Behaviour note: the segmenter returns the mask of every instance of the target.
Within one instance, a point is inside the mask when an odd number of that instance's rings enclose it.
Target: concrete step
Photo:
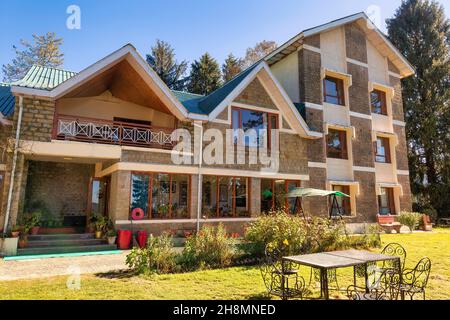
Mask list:
[[[20,256],[32,255],[47,254],[69,253],[86,252],[106,251],[113,250],[117,250],[117,246],[115,245],[102,244],[100,245],[74,246],[66,246],[36,247],[38,248],[29,247],[21,249],[18,249],[17,255]]]
[[[52,247],[74,246],[82,246],[97,245],[106,244],[108,240],[102,239],[53,239],[51,240],[36,240],[28,241],[27,246],[27,248],[34,248],[47,247],[54,246]]]
[[[78,240],[95,239],[95,237],[93,233],[81,233],[79,234],[46,234],[30,235],[28,236],[28,240],[29,242],[34,241],[46,241],[67,240]]]

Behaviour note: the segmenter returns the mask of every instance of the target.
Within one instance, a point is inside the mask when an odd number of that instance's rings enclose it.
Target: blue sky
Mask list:
[[[401,2],[400,0],[343,0],[339,1],[325,0],[197,0],[128,0],[124,1],[104,0],[62,0],[54,1],[10,0],[0,2],[0,11],[2,15],[0,22],[0,65],[10,62],[13,57],[12,45],[18,44],[20,38],[29,39],[33,33],[42,34],[52,30],[65,39],[62,49],[65,54],[64,68],[75,71],[81,70],[127,43],[132,43],[142,55],[148,52],[157,38],[167,41],[175,48],[178,60],[185,59],[191,62],[207,51],[221,63],[230,51],[239,56],[244,56],[246,48],[262,40],[273,40],[281,44],[304,29],[319,25],[341,17],[361,11],[365,11],[372,5],[379,6],[381,15],[381,29],[385,32],[384,20],[392,15]],[[67,7],[73,3],[81,8],[81,30],[66,29]],[[450,0],[439,0],[444,6],[448,17],[450,15]]]

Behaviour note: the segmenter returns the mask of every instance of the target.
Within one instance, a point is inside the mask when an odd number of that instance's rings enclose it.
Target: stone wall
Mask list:
[[[364,63],[368,63],[367,55],[367,51],[366,38],[365,34],[357,24],[358,23],[352,23],[345,26],[346,51],[347,57]]]
[[[401,126],[394,125],[394,132],[397,136],[398,140],[398,144],[395,148],[396,157],[397,169],[400,170],[409,170],[408,159],[408,154],[406,138],[405,127]]]
[[[322,104],[323,96],[322,98],[321,63],[321,57],[320,53],[315,52],[305,49],[300,50],[298,55],[299,63],[299,74],[300,98],[301,102],[308,102],[316,104]]]
[[[397,176],[399,184],[402,186],[403,193],[404,194],[400,196],[400,210],[403,211],[412,211],[412,196],[410,186],[410,179],[409,175],[399,175]]]
[[[368,68],[354,64],[349,62],[347,65],[347,71],[352,77],[352,85],[349,89],[349,101],[350,111],[352,111],[368,115],[372,114],[371,113],[368,87],[369,81]]]
[[[351,125],[355,127],[355,133],[356,137],[352,139],[353,159],[353,166],[374,167],[374,153],[372,139],[372,128],[371,121],[367,119],[356,117],[351,116]]]
[[[356,196],[356,204],[357,216],[351,222],[375,222],[378,211],[378,206],[377,202],[375,173],[370,172],[354,171],[354,180],[359,182],[360,194]]]
[[[394,89],[395,94],[392,100],[392,115],[394,120],[403,121],[404,121],[403,101],[402,96],[402,88],[401,81],[400,79],[396,77],[391,76],[389,77],[390,81],[390,84]]]
[[[127,171],[117,171],[111,174],[110,190],[109,213],[110,216],[113,221],[118,220],[128,220],[130,215],[130,203],[131,181],[131,172]]]
[[[94,166],[87,164],[63,163],[30,161],[26,189],[26,203],[32,203],[36,201],[43,202],[53,216],[57,217],[86,215],[90,180],[94,173]]]
[[[55,107],[55,102],[43,100],[35,100],[27,98],[23,100],[23,112],[22,117],[21,132],[20,134],[21,140],[27,140],[49,142],[52,138],[53,126]],[[14,123],[17,123],[19,108],[17,107],[14,114]],[[16,106],[19,106],[18,98],[16,98]]]
[[[258,78],[255,78],[239,95],[234,101],[237,102],[254,106],[263,107],[261,108],[277,109],[275,104],[267,93],[263,86]]]

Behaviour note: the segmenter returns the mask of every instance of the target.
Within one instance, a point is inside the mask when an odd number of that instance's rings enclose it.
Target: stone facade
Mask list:
[[[403,103],[402,92],[402,88],[401,81],[400,79],[393,76],[390,76],[390,84],[394,89],[395,94],[392,100],[392,116],[394,120],[403,121],[404,121]]]
[[[347,57],[367,64],[368,59],[367,58],[367,52],[366,37],[364,33],[356,23],[352,23],[345,26],[346,51]]]
[[[368,88],[369,83],[369,79],[368,68],[351,63],[347,63],[347,71],[352,77],[352,85],[349,89],[349,103],[350,111],[352,111],[364,114],[369,115],[371,114],[369,97]]]
[[[378,211],[378,206],[376,193],[375,174],[376,173],[368,172],[354,171],[354,180],[359,183],[359,195],[357,195],[356,200],[357,215],[352,222],[375,222]]]
[[[396,135],[398,139],[398,144],[395,149],[397,168],[399,170],[409,170],[408,159],[408,152],[407,148],[406,139],[405,127],[401,126],[394,125],[394,132]]]
[[[374,167],[374,154],[372,138],[372,125],[370,120],[362,118],[351,116],[351,124],[355,129],[355,137],[352,141],[353,157],[353,166]]]
[[[321,66],[321,57],[320,53],[319,53],[305,49],[300,50],[298,55],[299,63],[299,75],[300,77],[299,82],[300,100],[303,102],[308,102],[316,104],[322,104],[323,97],[322,96]]]
[[[55,107],[55,102],[40,100],[33,100],[28,98],[23,100],[23,109],[21,130],[20,134],[21,140],[39,141],[46,142],[51,141],[52,137],[54,117]],[[16,108],[14,115],[14,123],[17,123],[19,108]],[[16,100],[16,105],[19,106],[18,99]]]
[[[275,104],[270,97],[266,91],[258,78],[255,78],[239,95],[234,101],[237,102],[254,106],[271,109],[277,109]]]

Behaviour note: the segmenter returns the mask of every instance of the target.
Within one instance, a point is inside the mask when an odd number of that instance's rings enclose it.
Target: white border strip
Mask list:
[[[369,68],[369,65],[367,63],[361,62],[357,60],[349,58],[346,58],[346,61],[353,64],[367,68]]]
[[[324,108],[324,106],[323,105],[307,102],[305,102],[305,107],[307,108],[319,110],[323,110]]]
[[[402,76],[400,74],[390,71],[388,71],[388,75],[396,78],[402,79]]]
[[[370,120],[372,120],[372,116],[370,115],[360,113],[352,111],[349,111],[349,115],[354,117]]]
[[[410,174],[409,170],[397,170],[397,175],[404,175],[409,176]]]
[[[327,167],[327,163],[317,162],[308,162],[308,167],[311,168],[322,168],[326,169]]]
[[[393,125],[401,126],[404,127],[406,126],[406,122],[398,120],[392,120]]]
[[[114,224],[121,225],[127,225],[132,223],[134,225],[141,225],[160,224],[164,224],[187,223],[196,223],[197,219],[179,219],[165,220],[152,219],[148,220],[142,220],[138,221],[126,220],[116,220]],[[257,220],[257,218],[216,218],[214,219],[200,219],[200,223],[217,222],[252,222]]]
[[[299,46],[297,50],[301,50],[303,49],[315,52],[321,54],[321,49],[307,44],[302,44],[304,45]]]
[[[353,166],[353,171],[366,172],[375,173],[376,171],[376,169],[371,167],[365,167],[357,166]]]

